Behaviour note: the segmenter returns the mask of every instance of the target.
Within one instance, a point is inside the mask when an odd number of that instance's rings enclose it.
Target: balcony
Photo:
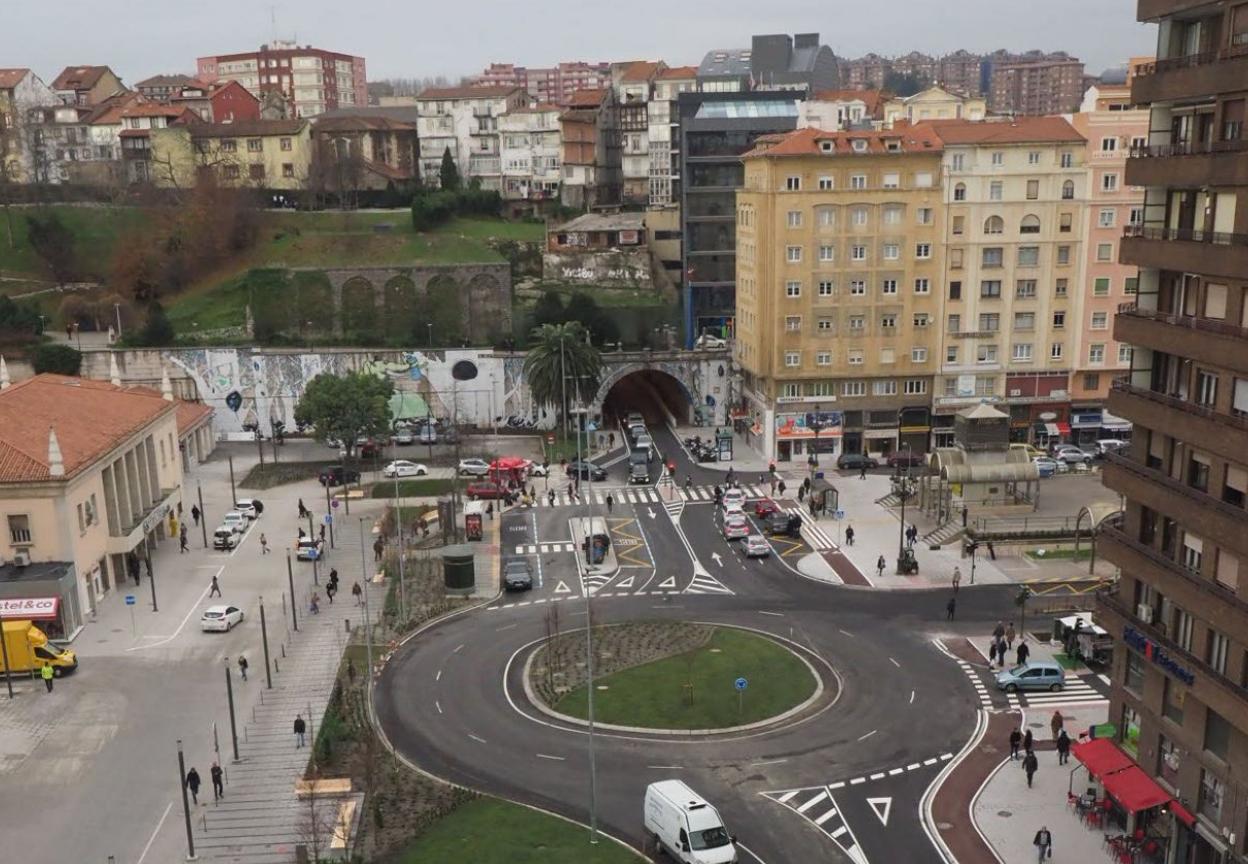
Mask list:
[[[1223,501],[1171,477],[1162,471],[1154,469],[1123,455],[1111,453],[1107,455],[1102,477],[1105,486],[1155,511],[1166,515],[1187,526],[1199,526],[1199,533],[1217,545],[1233,550],[1242,555],[1248,548],[1248,511]]]
[[[1195,187],[1209,185],[1248,185],[1248,139],[1240,139],[1198,143],[1184,142],[1132,148],[1126,166],[1126,183],[1130,186],[1158,186]]]
[[[1120,310],[1114,320],[1114,338],[1118,341],[1162,351],[1214,366],[1248,374],[1248,329],[1225,322],[1135,308]]]
[[[1137,0],[1137,21],[1142,22],[1155,21],[1160,18],[1197,8],[1208,4],[1209,0]]]
[[[1162,59],[1141,67],[1132,84],[1132,100],[1137,104],[1149,104],[1209,96],[1241,90],[1248,77],[1248,45],[1239,44],[1213,51]]]
[[[1248,450],[1248,417],[1224,413],[1205,406],[1149,389],[1134,386],[1124,381],[1116,381],[1112,384],[1107,407],[1115,415],[1126,418],[1149,429],[1160,430],[1180,440],[1198,442],[1203,449],[1211,450],[1226,458],[1240,460]]]
[[[1157,226],[1130,225],[1124,231],[1120,252],[1120,263],[1236,279],[1248,270],[1248,234],[1239,234]]]

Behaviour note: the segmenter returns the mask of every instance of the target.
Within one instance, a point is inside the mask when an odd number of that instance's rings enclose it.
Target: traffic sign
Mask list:
[[[845,517],[845,510],[835,510],[833,515],[835,520],[843,520]]]
[[[339,502],[336,498],[331,501],[331,507],[335,509],[339,507]]]
[[[333,518],[331,514],[326,514],[323,518],[323,523],[326,525],[331,525],[333,522]]]
[[[136,604],[136,597],[131,594],[127,594],[124,598],[125,605],[132,606]]]
[[[747,688],[748,684],[747,679],[743,677],[738,677],[734,683],[735,688],[739,691],[743,691]]]

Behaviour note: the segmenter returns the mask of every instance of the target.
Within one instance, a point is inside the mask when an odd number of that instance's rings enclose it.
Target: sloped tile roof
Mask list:
[[[90,90],[106,72],[110,71],[108,66],[71,66],[65,68],[57,77],[50,88],[57,91],[80,90]]]
[[[830,132],[809,127],[774,136],[760,136],[757,147],[745,154],[745,158],[764,156],[823,155],[855,155],[864,151],[853,150],[855,140],[865,140],[867,144],[866,153],[875,154],[928,152],[939,153],[943,148],[941,140],[932,130],[918,126],[897,129],[865,132]],[[889,150],[888,145],[894,141],[900,146],[900,150]],[[829,151],[824,149],[825,144],[831,142],[833,150]]]
[[[921,121],[912,128],[927,126],[947,144],[1005,144],[1063,142],[1080,142],[1087,140],[1060,116],[1028,116],[999,121],[937,120]]]
[[[417,99],[422,100],[467,99],[504,98],[523,88],[515,85],[497,85],[495,86],[473,86],[438,88],[429,88],[418,94]]]
[[[11,89],[17,86],[30,71],[30,68],[0,68],[0,89]]]

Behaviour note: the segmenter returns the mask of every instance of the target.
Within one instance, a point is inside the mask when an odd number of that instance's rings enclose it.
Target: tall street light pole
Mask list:
[[[291,605],[291,613],[293,629],[298,632],[298,626],[297,603],[293,582],[293,572],[290,547],[287,547],[287,561],[288,577]]]
[[[586,633],[586,653],[588,728],[588,751],[590,771],[590,844],[597,844],[596,791],[596,766],[593,651],[591,593],[587,585],[585,589]],[[584,523],[585,527],[584,551],[585,575],[588,576],[593,547],[592,488],[592,470],[585,467],[581,442],[581,429],[586,417],[583,407],[578,414],[576,442],[577,454],[577,480],[581,471],[585,471],[588,482],[585,500],[586,515]]]
[[[909,488],[909,461],[910,453],[907,451],[906,466],[906,472],[898,484],[901,501],[901,508],[899,534],[898,571],[901,571],[901,563],[905,556],[905,533],[906,527],[905,514]],[[909,452],[911,447],[910,442],[903,442],[901,446]]]
[[[200,520],[203,538],[204,549],[208,548],[207,527],[207,517],[204,508],[202,496],[202,486],[197,479],[197,488],[198,508],[200,512]]]
[[[227,694],[230,720],[233,751],[233,762],[237,764],[240,760],[238,748],[238,743],[232,682],[232,676],[229,657],[224,657],[224,668],[227,686]]]
[[[186,860],[191,861],[197,860],[195,853],[189,803],[187,792],[185,762],[184,758],[182,740],[177,738],[177,751],[179,771],[179,782],[184,814],[184,820],[188,849]]]
[[[366,697],[371,691],[371,675],[373,666],[372,653],[371,620],[369,610],[368,586],[370,581],[368,577],[365,553],[364,532],[364,518],[360,517],[359,521],[361,564],[361,578],[363,583],[364,615],[364,627],[366,643],[367,670],[366,681]]]
[[[267,689],[272,689],[271,666],[269,647],[267,639],[267,626],[265,614],[265,609],[262,596],[259,596],[259,605],[260,619],[262,634],[262,641],[264,653]]]

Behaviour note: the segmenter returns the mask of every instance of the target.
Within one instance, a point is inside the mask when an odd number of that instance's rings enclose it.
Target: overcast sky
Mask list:
[[[493,60],[540,67],[562,60],[664,59],[671,65],[696,64],[708,49],[747,46],[752,33],[819,32],[839,56],[856,57],[871,51],[890,56],[916,50],[937,54],[962,48],[983,53],[997,48],[1064,50],[1082,59],[1092,74],[1154,49],[1156,26],[1135,23],[1136,0],[798,0],[632,0],[608,3],[601,0],[478,0],[458,3],[433,0],[379,0],[346,3],[336,0],[222,0],[127,0],[115,5],[86,0],[13,2],[0,12],[0,66],[30,66],[48,82],[67,64],[108,64],[129,84],[155,73],[194,71],[196,56],[249,51],[275,36],[270,10],[276,15],[276,36],[367,58],[369,78],[473,75]]]

